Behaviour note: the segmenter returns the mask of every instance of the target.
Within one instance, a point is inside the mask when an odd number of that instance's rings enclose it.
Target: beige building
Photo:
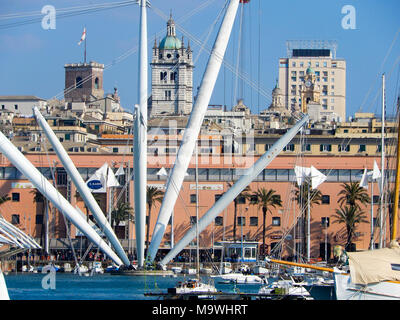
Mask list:
[[[333,119],[338,122],[346,121],[346,60],[336,58],[336,44],[332,42],[306,41],[299,42],[293,41],[288,41],[287,47],[288,57],[279,59],[279,88],[281,89],[286,108],[291,111],[301,111],[309,102],[313,103],[315,110],[315,104],[319,105],[318,114],[321,114],[321,121],[328,121]],[[308,98],[311,101],[302,101],[303,96],[303,100]]]

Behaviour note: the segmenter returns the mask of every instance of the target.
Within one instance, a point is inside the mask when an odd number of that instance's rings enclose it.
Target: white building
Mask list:
[[[6,112],[4,111],[12,112],[16,115],[23,115],[32,116],[32,109],[35,105],[40,110],[45,110],[47,105],[46,100],[35,96],[0,96],[0,112]]]

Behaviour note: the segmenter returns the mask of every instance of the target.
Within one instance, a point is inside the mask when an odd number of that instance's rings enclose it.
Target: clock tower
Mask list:
[[[320,86],[316,84],[316,76],[314,70],[310,67],[308,67],[306,71],[306,75],[305,75],[303,84],[300,86],[301,100],[301,112],[303,113],[307,113],[307,105],[311,102],[318,103],[319,105],[320,101]]]

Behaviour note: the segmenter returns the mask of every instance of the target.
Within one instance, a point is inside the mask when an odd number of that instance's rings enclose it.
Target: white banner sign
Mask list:
[[[221,184],[199,184],[198,186],[198,190],[223,190],[223,185]],[[196,190],[196,184],[190,184],[190,190]]]
[[[32,183],[28,182],[13,182],[11,186],[12,188],[16,189],[20,189],[35,188]]]

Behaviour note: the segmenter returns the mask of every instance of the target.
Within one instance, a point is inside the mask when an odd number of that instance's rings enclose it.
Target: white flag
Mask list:
[[[310,172],[311,172],[310,168],[305,167],[295,166],[294,170],[295,172],[297,182],[298,186],[301,186],[306,178],[310,176]]]
[[[86,28],[84,28],[80,41],[78,43],[79,46],[85,39],[86,37]]]
[[[107,174],[108,164],[106,163],[100,168],[88,179],[86,183],[90,190],[94,193],[106,193],[107,181]]]
[[[311,179],[311,183],[312,189],[315,189],[327,179],[327,177],[318,170],[315,167],[311,166],[310,171]]]
[[[165,168],[163,166],[157,173],[156,175],[161,176],[168,176],[168,174]]]
[[[368,176],[367,169],[365,168],[360,182],[359,185],[363,188],[368,189]]]
[[[109,167],[108,166],[107,183],[107,187],[119,187],[120,185],[113,172],[111,168]]]
[[[115,174],[115,176],[125,175],[125,174],[124,170],[122,166],[120,166]]]
[[[375,160],[374,162],[374,167],[372,173],[372,179],[375,180],[380,178],[381,177],[381,173]]]

